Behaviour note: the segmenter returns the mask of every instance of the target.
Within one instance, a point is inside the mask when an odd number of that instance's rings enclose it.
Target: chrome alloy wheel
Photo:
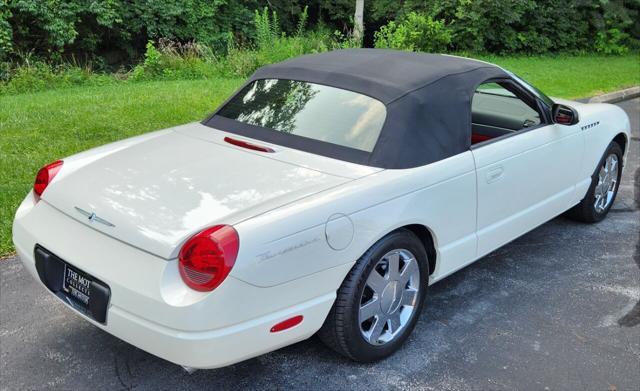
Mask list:
[[[619,164],[617,154],[609,154],[607,157],[598,174],[598,182],[595,188],[595,198],[594,205],[596,213],[602,213],[609,207],[614,197],[618,178]]]
[[[391,341],[402,331],[409,322],[416,308],[420,286],[420,272],[416,258],[410,251],[403,249],[397,249],[389,252],[378,261],[368,277],[360,301],[359,317],[360,331],[365,340],[373,345],[382,345]]]

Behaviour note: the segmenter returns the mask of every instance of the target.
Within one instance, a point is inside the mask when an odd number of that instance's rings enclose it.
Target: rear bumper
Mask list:
[[[267,288],[256,287],[230,276],[215,291],[205,294],[189,290],[180,280],[176,262],[161,259],[106,236],[56,210],[45,202],[34,203],[29,195],[18,211],[14,225],[14,241],[18,255],[27,270],[40,282],[34,259],[34,246],[39,243],[60,257],[105,282],[112,290],[105,324],[99,324],[67,305],[69,309],[105,331],[152,354],[177,364],[195,368],[216,368],[244,360],[308,338],[320,328],[335,299],[335,289],[349,265],[331,269],[280,285]],[[293,328],[277,333],[269,332],[273,325],[294,315],[303,315],[304,321]]]

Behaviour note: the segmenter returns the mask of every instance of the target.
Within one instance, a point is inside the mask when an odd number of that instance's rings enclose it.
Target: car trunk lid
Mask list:
[[[108,235],[139,248],[167,259],[176,257],[181,243],[200,229],[217,224],[232,224],[376,171],[326,158],[318,159],[314,155],[303,165],[298,163],[305,161],[299,153],[275,146],[276,153],[265,153],[248,150],[224,142],[225,133],[197,124],[190,124],[137,144],[115,151],[61,176],[50,185],[43,195],[43,199],[64,213]],[[216,136],[212,138],[202,137],[203,129]]]

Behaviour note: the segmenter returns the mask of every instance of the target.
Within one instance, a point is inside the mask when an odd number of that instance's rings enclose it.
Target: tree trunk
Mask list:
[[[355,12],[354,19],[354,27],[353,36],[356,40],[361,41],[363,36],[364,29],[363,18],[364,4],[364,0],[356,0]]]

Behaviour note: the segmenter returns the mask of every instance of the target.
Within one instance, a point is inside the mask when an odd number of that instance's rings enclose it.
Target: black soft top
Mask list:
[[[421,166],[455,155],[469,149],[471,138],[471,103],[474,92],[478,85],[489,79],[510,77],[501,68],[484,62],[452,56],[381,49],[345,49],[325,53],[302,56],[258,69],[246,83],[261,79],[284,79],[310,82],[349,90],[369,96],[383,102],[387,109],[386,119],[375,147],[370,153],[289,134],[284,134],[222,117],[215,114],[205,121],[206,125],[234,133],[343,160],[376,167],[400,169]]]

